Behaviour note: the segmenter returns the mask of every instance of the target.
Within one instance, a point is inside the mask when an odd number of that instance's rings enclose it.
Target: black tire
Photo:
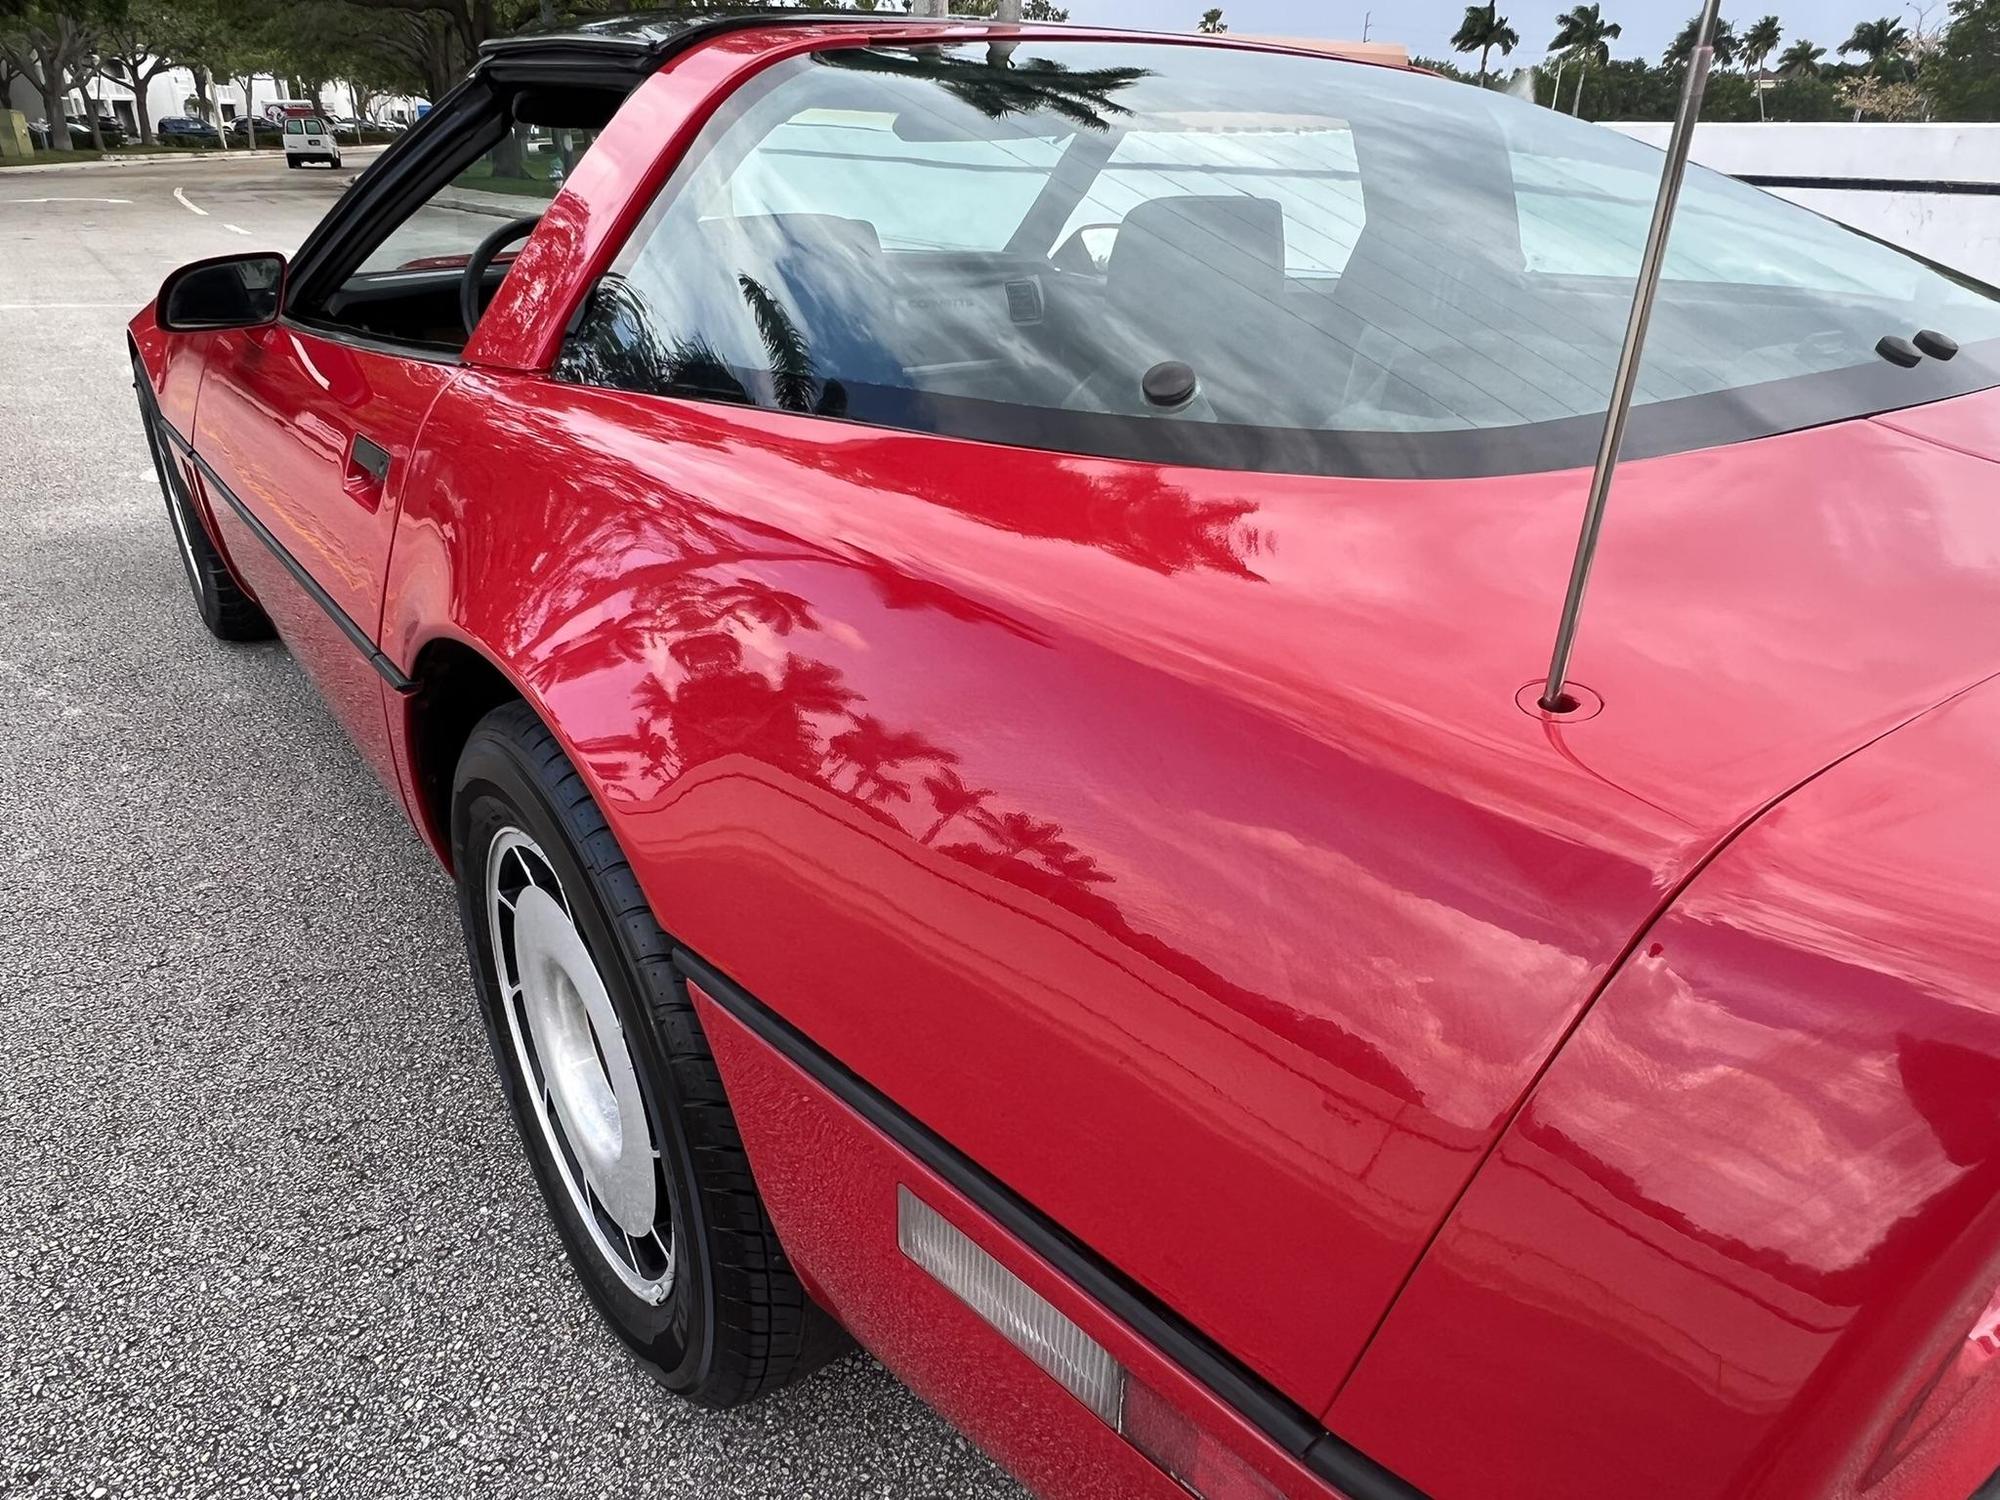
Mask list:
[[[186,486],[147,374],[135,355],[133,365],[142,422],[179,554],[201,619],[211,635],[226,642],[269,640],[276,632],[260,606],[240,587],[210,539]]]
[[[286,165],[288,169],[295,169],[300,166],[300,162],[298,158],[288,154],[286,158]]]
[[[659,926],[602,815],[556,741],[527,705],[515,702],[494,710],[475,728],[461,757],[454,784],[451,833],[462,923],[476,989],[503,1087],[547,1206],[591,1302],[626,1346],[668,1389],[707,1407],[734,1407],[810,1372],[850,1347],[845,1334],[804,1292],[768,1219],[692,1001],[671,961],[672,943]],[[560,894],[617,1013],[645,1101],[652,1138],[662,1158],[660,1196],[671,1211],[675,1274],[662,1304],[649,1303],[623,1281],[591,1237],[535,1112],[536,1086],[514,1041],[488,910],[489,857],[500,835],[516,830],[529,835],[561,884]]]

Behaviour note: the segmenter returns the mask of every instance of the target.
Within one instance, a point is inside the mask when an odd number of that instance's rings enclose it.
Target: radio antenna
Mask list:
[[[1578,706],[1566,689],[1581,613],[1595,559],[1605,511],[1628,430],[1642,356],[1658,294],[1670,236],[1689,159],[1692,140],[1714,60],[1714,40],[1721,0],[1705,0],[1661,179],[1624,344],[1615,375],[1607,417],[1541,707],[1552,715],[1571,712]]]

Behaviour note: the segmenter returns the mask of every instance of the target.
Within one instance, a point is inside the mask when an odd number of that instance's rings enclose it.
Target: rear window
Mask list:
[[[839,49],[771,68],[711,122],[593,297],[557,368],[569,380],[1048,448],[1223,467],[1382,475],[1498,473],[1589,464],[1602,422],[1663,158],[1646,145],[1497,94],[1385,68],[1208,47],[1037,42],[920,49]],[[1993,291],[1698,168],[1686,186],[1627,451],[1657,453],[1840,420],[2000,384],[2000,302]],[[1963,345],[1959,358],[1904,371],[1875,355],[1878,341],[1930,327]]]

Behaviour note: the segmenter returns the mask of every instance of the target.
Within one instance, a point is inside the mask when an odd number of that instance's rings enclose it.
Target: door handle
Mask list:
[[[380,505],[391,464],[391,456],[386,450],[365,436],[357,434],[351,443],[343,487],[351,499],[371,510]]]
[[[357,434],[353,440],[350,452],[350,469],[369,478],[378,486],[386,482],[391,462],[390,453],[364,435]]]

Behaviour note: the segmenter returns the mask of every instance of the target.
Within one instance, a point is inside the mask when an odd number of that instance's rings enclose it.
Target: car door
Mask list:
[[[377,773],[394,786],[380,699],[386,681],[374,646],[394,524],[394,493],[431,403],[454,375],[456,366],[436,357],[367,346],[283,320],[275,325],[212,334],[192,439],[205,471],[209,501],[232,560]]]
[[[502,229],[522,240],[561,180],[534,173],[523,126],[510,126],[492,97],[475,87],[431,119],[384,173],[352,193],[302,250],[276,324],[210,334],[193,440],[231,558],[385,783],[394,786],[381,694],[406,686],[376,646],[401,484],[434,401],[457,377],[468,332],[461,287],[472,253]],[[505,276],[507,262],[496,257],[489,278]],[[589,146],[588,133],[577,132],[576,155]]]

